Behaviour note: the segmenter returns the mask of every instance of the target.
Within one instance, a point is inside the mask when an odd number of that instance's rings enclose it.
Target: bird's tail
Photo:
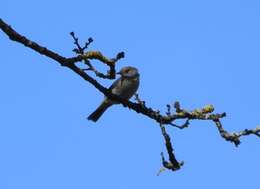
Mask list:
[[[91,120],[95,122],[99,119],[106,110],[106,109],[110,107],[112,105],[109,103],[103,102],[95,111],[88,116],[88,120]]]

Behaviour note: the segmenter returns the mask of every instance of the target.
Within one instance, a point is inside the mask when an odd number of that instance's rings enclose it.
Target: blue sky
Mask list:
[[[0,96],[0,147],[1,151],[0,162],[0,188],[10,189],[105,188],[163,188],[167,187],[190,188],[248,188],[255,189],[259,187],[260,152],[259,139],[253,136],[243,138],[239,149],[220,138],[212,122],[193,121],[190,128],[182,131],[168,127],[178,159],[186,161],[183,169],[177,172],[164,172],[158,178],[156,175],[161,165],[160,152],[165,151],[164,144],[158,125],[149,119],[119,105],[109,109],[98,123],[89,122],[84,118],[99,105],[103,97],[91,86],[69,70],[60,66],[53,61],[9,40],[4,34],[0,32],[1,65],[0,74],[1,91]],[[259,33],[260,5],[259,1],[220,0],[216,1],[197,0],[169,1],[115,1],[85,1],[81,0],[67,1],[24,1],[2,1],[0,17],[22,34],[35,41],[67,57],[73,56],[73,42],[68,32],[74,31],[83,42],[89,37],[95,38],[90,50],[99,50],[109,57],[114,57],[119,51],[125,51],[126,57],[118,63],[118,68],[128,65],[136,66],[141,72],[141,85],[138,92],[149,106],[165,111],[165,105],[178,100],[187,109],[197,108],[209,104],[213,104],[217,112],[227,112],[227,116],[223,121],[225,128],[231,132],[254,127],[260,124],[259,109],[259,82],[260,40]],[[109,86],[111,81],[100,80],[104,85]],[[94,62],[100,69],[107,70],[104,66]]]

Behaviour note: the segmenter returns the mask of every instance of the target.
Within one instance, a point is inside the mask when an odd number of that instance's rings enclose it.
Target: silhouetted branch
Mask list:
[[[214,120],[214,121],[219,132],[221,136],[222,137],[227,141],[229,141],[233,143],[237,146],[241,143],[240,138],[240,137],[249,135],[253,134],[259,137],[260,137],[260,127],[258,127],[254,129],[244,129],[243,131],[233,132],[230,133],[225,130],[222,125],[222,124],[219,119]]]
[[[99,77],[105,79],[115,79],[116,72],[115,69],[115,63],[119,60],[124,57],[124,52],[121,52],[117,54],[116,58],[108,59],[104,56],[98,51],[90,51],[85,53],[85,51],[89,45],[93,42],[93,38],[89,38],[84,47],[81,47],[80,43],[79,45],[79,39],[76,37],[74,32],[69,33],[72,37],[76,46],[77,47],[73,49],[73,52],[82,56],[85,57],[84,60],[85,65],[89,66],[87,67],[89,68],[84,68],[81,70],[86,71],[93,71],[97,77]],[[109,66],[110,70],[107,71],[107,74],[104,74],[100,72],[93,66],[89,60],[90,59],[97,59],[103,62]]]
[[[174,152],[171,142],[171,138],[170,137],[167,133],[165,128],[163,124],[159,124],[161,129],[162,134],[165,140],[165,143],[169,158],[169,162],[165,160],[163,153],[162,151],[161,153],[162,159],[162,163],[164,167],[173,171],[179,170],[180,168],[184,163],[185,162],[181,162],[179,163],[176,158]]]
[[[139,104],[142,106],[145,106],[145,101],[143,101],[140,99],[138,94],[137,93],[133,96],[135,96],[135,99],[138,103]]]
[[[70,34],[72,37],[74,41],[74,45],[75,44],[77,48],[74,48],[73,51],[74,52],[77,54],[83,55],[85,51],[88,47],[93,41],[93,40],[91,37],[87,39],[89,40],[85,43],[84,47],[81,47],[80,43],[79,45],[79,41],[77,37],[76,37],[74,32],[70,32]]]
[[[169,156],[169,162],[166,161],[162,152],[162,161],[165,168],[173,170],[178,170],[183,164],[183,162],[179,163],[175,157],[169,135],[167,133],[164,125],[170,125],[182,129],[187,128],[191,120],[208,120],[214,122],[220,134],[224,139],[233,143],[237,146],[240,144],[240,137],[254,134],[260,138],[260,128],[250,129],[252,130],[246,129],[242,131],[231,133],[227,132],[223,127],[220,120],[226,116],[226,113],[213,113],[215,108],[211,105],[208,105],[200,109],[196,109],[191,111],[186,110],[181,107],[179,102],[175,102],[173,106],[167,104],[167,110],[165,115],[163,115],[149,107],[147,107],[145,102],[140,99],[138,95],[135,96],[137,103],[124,99],[114,94],[112,94],[110,90],[103,86],[85,72],[89,70],[94,72],[99,77],[109,79],[114,79],[116,70],[115,67],[117,61],[124,57],[124,53],[122,52],[118,53],[116,57],[111,59],[106,57],[99,51],[85,51],[94,40],[90,37],[83,47],[80,46],[78,39],[73,32],[70,33],[74,41],[76,47],[73,51],[78,55],[74,57],[66,58],[28,39],[17,32],[0,18],[0,29],[12,40],[22,44],[27,47],[58,62],[62,66],[69,68],[91,84],[102,93],[109,98],[120,103],[125,107],[127,107],[152,119],[159,123],[163,136],[164,136],[166,148]],[[89,61],[93,59],[98,60],[108,66],[109,70],[107,74],[104,74],[95,69]],[[180,127],[173,122],[179,119],[183,119],[187,121],[182,125]],[[82,69],[75,64],[82,61],[89,67]],[[174,107],[175,112],[171,112]]]

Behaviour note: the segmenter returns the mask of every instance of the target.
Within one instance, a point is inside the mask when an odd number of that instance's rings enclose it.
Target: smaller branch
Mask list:
[[[220,120],[219,119],[215,119],[217,120],[214,120],[216,126],[219,132],[221,137],[222,137],[227,141],[229,141],[235,144],[235,146],[239,146],[237,145],[241,144],[240,137],[249,135],[253,134],[259,137],[260,137],[260,127],[258,127],[254,129],[246,129],[242,131],[230,133],[224,129]]]
[[[81,69],[84,71],[93,71],[97,77],[99,77],[105,79],[115,79],[116,75],[116,71],[115,68],[116,62],[124,57],[124,52],[121,52],[117,54],[116,58],[109,59],[102,55],[102,53],[98,51],[89,51],[82,55],[81,54],[82,58],[83,56],[84,62],[88,67],[87,69]],[[109,66],[109,69],[106,74],[103,73],[98,71],[90,62],[91,59],[96,59],[104,63]]]
[[[169,116],[172,114],[171,107],[171,105],[169,104],[166,105],[167,108],[166,115]]]
[[[260,137],[260,127],[257,127],[257,128],[249,130],[250,129],[246,129],[242,131],[237,134],[238,136],[239,137],[248,135],[253,134],[259,137]]]
[[[74,45],[75,44],[77,48],[73,49],[73,53],[74,52],[77,54],[82,54],[80,55],[84,54],[84,52],[93,41],[94,40],[90,37],[87,42],[86,42],[84,47],[80,47],[82,46],[80,45],[77,37],[76,37],[74,32],[70,32],[70,34],[72,37],[74,41]]]
[[[100,72],[96,69],[95,68],[91,63],[89,60],[84,60],[84,63],[89,67],[85,69],[81,69],[84,71],[93,71],[97,77],[99,77],[105,79],[113,79],[115,78],[115,74],[113,75],[109,74],[112,72],[108,70],[107,74],[105,74],[101,72]]]
[[[93,39],[91,38],[89,38],[84,47],[81,47],[80,43],[79,45],[79,39],[76,37],[74,32],[70,32],[70,34],[72,37],[76,46],[77,47],[73,49],[73,53],[74,52],[80,56],[83,57],[84,63],[89,67],[87,68],[81,69],[84,71],[93,71],[97,77],[99,77],[105,79],[115,79],[115,73],[116,75],[115,67],[115,63],[120,59],[124,57],[124,52],[121,52],[117,54],[116,58],[109,59],[102,55],[102,53],[98,51],[90,51],[85,53],[85,51],[88,47],[93,41]],[[107,74],[100,72],[91,64],[90,59],[95,59],[99,60],[109,66],[110,70],[107,71]]]
[[[170,125],[179,129],[181,129],[188,128],[190,123],[188,118],[184,123],[183,125],[179,125],[172,123],[170,123]]]
[[[174,106],[176,113],[174,114],[170,114],[170,108],[171,107],[167,106],[167,115],[168,119],[173,121],[167,123],[170,125],[178,128],[181,129],[187,128],[189,124],[189,120],[196,120],[194,119],[201,120],[212,120],[215,124],[219,132],[221,137],[225,139],[225,140],[234,143],[237,147],[240,143],[241,145],[240,137],[249,135],[253,134],[259,137],[260,137],[260,127],[258,127],[254,129],[246,129],[242,131],[229,133],[229,132],[224,129],[220,120],[220,119],[225,117],[226,113],[225,112],[220,114],[213,114],[214,108],[212,105],[207,105],[204,107],[200,109],[196,109],[192,111],[188,111],[184,109],[182,109],[179,103],[180,102],[176,102],[175,101]],[[185,119],[183,118],[187,118],[186,122],[183,125],[179,126],[173,123],[174,120],[181,119]]]
[[[179,170],[184,164],[184,162],[178,162],[173,151],[174,151],[171,143],[171,139],[169,135],[167,133],[165,128],[163,124],[160,124],[161,131],[163,136],[165,140],[165,143],[169,158],[169,161],[166,161],[164,157],[163,152],[161,152],[162,161],[163,167],[164,167],[173,171]]]
[[[83,59],[96,59],[104,63],[109,66],[115,66],[115,63],[119,60],[123,58],[124,58],[124,52],[119,52],[115,58],[109,59],[107,57],[103,56],[103,54],[99,51],[89,51],[87,52],[82,55],[79,56]]]
[[[174,103],[175,113],[173,113],[169,112],[170,109],[168,104],[167,109],[167,116],[163,116],[163,123],[165,124],[169,124],[175,126],[175,124],[172,124],[172,122],[178,119],[187,119],[186,124],[186,125],[189,124],[189,120],[211,120],[213,121],[217,119],[220,119],[226,116],[226,113],[216,114],[213,113],[214,109],[215,108],[211,105],[207,105],[200,109],[196,109],[191,111],[186,110],[181,108],[181,107],[178,101]],[[180,127],[184,127],[185,129],[185,126],[178,126]]]
[[[145,101],[142,101],[137,93],[134,95],[136,97],[134,98],[137,102],[139,104],[144,107],[145,107]]]

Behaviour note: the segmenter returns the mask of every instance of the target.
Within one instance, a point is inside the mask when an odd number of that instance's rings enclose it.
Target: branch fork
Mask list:
[[[92,38],[88,38],[83,47],[79,43],[79,39],[76,37],[74,32],[70,33],[74,41],[75,48],[72,51],[77,55],[74,57],[66,58],[53,51],[50,50],[29,39],[15,31],[11,26],[6,23],[0,18],[0,28],[10,39],[19,43],[35,51],[56,61],[62,66],[64,66],[70,69],[92,85],[99,91],[109,98],[119,102],[124,106],[153,120],[159,124],[164,140],[169,159],[167,162],[162,152],[161,155],[163,167],[164,168],[159,171],[167,169],[174,171],[178,170],[183,166],[184,162],[178,162],[175,156],[171,141],[170,135],[167,132],[165,126],[168,125],[181,129],[188,128],[192,120],[199,120],[212,121],[215,125],[221,137],[237,146],[241,143],[240,138],[243,136],[254,135],[260,138],[260,127],[256,127],[255,129],[246,129],[236,132],[229,132],[224,129],[221,122],[222,118],[226,117],[226,113],[213,113],[215,108],[211,105],[208,105],[202,108],[189,111],[182,108],[179,102],[175,102],[172,109],[172,105],[166,105],[166,114],[161,114],[160,111],[147,107],[146,103],[136,94],[135,97],[136,103],[130,101],[122,98],[114,94],[112,94],[110,90],[103,86],[93,78],[86,73],[88,70],[94,72],[97,77],[105,79],[115,79],[115,75],[116,71],[115,67],[118,60],[124,58],[124,52],[119,52],[115,58],[108,58],[98,51],[86,51],[93,40]],[[106,74],[98,71],[90,62],[94,59],[98,60],[109,67],[109,69]],[[180,119],[185,120],[184,124],[179,126],[173,122]],[[87,68],[81,68],[75,63],[83,61]],[[175,111],[171,111],[174,107]]]

